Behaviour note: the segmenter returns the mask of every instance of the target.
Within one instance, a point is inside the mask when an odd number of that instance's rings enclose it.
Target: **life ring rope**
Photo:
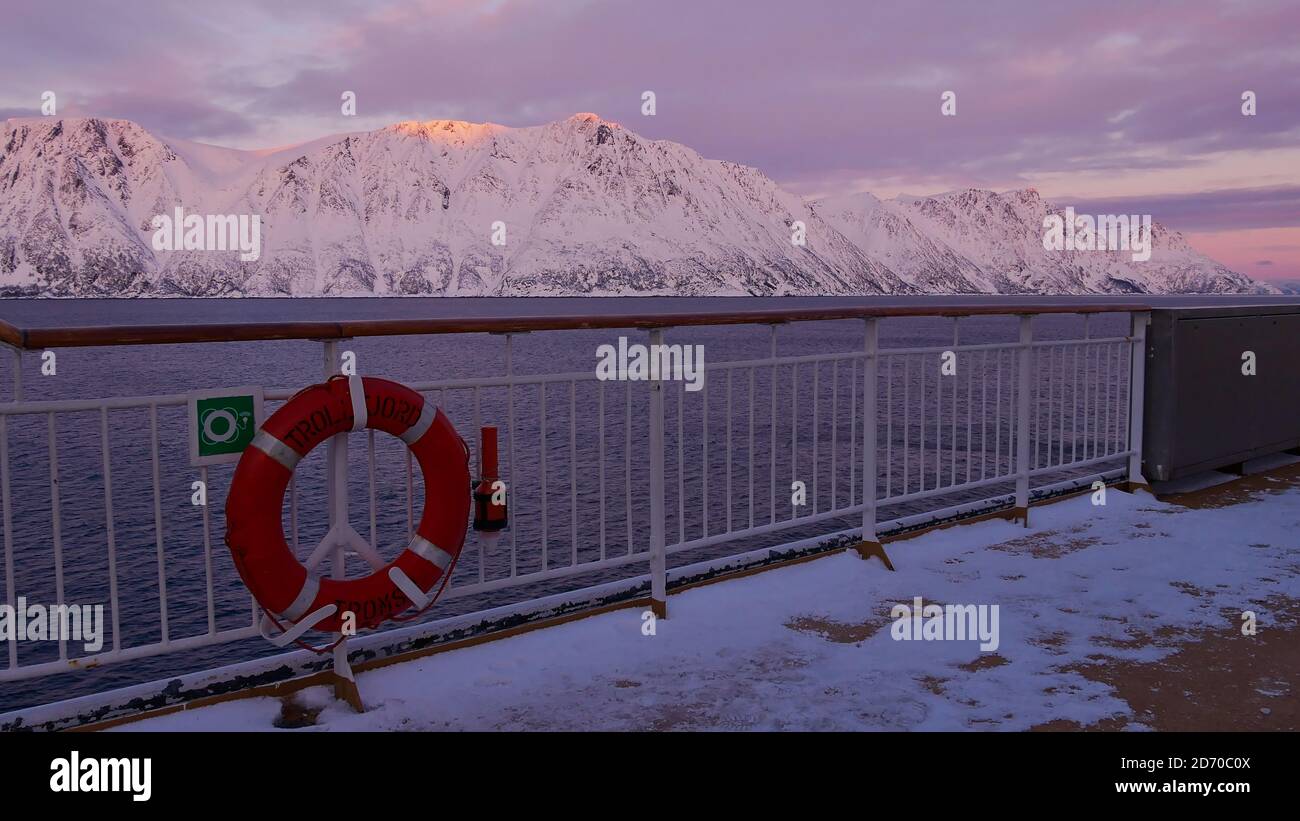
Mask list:
[[[415,620],[424,614],[441,596],[450,580],[454,567],[460,556],[454,556],[451,564],[443,576],[437,591],[426,595],[424,604],[416,603],[417,610],[408,616],[394,615],[393,620],[399,622],[407,622]],[[419,591],[418,587],[408,579],[400,582],[395,577],[393,580],[409,597],[411,593],[401,586],[408,582],[415,592]],[[390,573],[400,573],[399,568],[393,568]]]
[[[259,632],[264,639],[281,648],[292,643],[318,654],[325,654],[330,652],[343,641],[343,635],[328,645],[317,647],[302,640],[301,636],[316,626],[321,621],[337,612],[336,605],[329,604],[310,614],[303,621],[287,626],[283,625],[266,608],[262,607],[263,619],[259,620]],[[268,621],[281,631],[279,635],[269,635],[265,629]]]

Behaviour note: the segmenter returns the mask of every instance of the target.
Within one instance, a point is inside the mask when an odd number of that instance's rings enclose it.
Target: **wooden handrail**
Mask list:
[[[179,324],[22,328],[0,319],[0,342],[22,349],[277,340],[314,340],[377,336],[470,333],[519,333],[535,331],[585,329],[643,329],[719,325],[756,324],[892,317],[1125,313],[1150,311],[1151,306],[1139,303],[1038,304],[1002,302],[989,304],[945,304],[930,306],[864,306],[742,310],[649,314],[633,313],[591,315],[405,319],[266,323]]]

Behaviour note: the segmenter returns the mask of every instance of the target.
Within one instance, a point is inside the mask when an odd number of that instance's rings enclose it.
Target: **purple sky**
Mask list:
[[[0,0],[0,116],[36,114],[44,89],[59,93],[60,113],[128,117],[163,135],[241,147],[268,147],[410,119],[452,118],[527,126],[590,110],[646,136],[676,140],[710,156],[757,166],[789,189],[810,195],[869,190],[884,196],[975,186],[999,189],[1032,185],[1057,203],[1152,213],[1237,270],[1259,277],[1300,277],[1300,4],[1293,2],[970,2],[867,2],[655,0],[435,1],[288,0],[205,4],[137,0],[113,5],[47,0],[36,6]],[[344,89],[357,92],[358,117],[341,117],[339,96]],[[940,93],[957,92],[957,117],[940,116]],[[657,116],[641,116],[641,92],[657,93]],[[1241,116],[1241,93],[1258,94],[1258,115]]]

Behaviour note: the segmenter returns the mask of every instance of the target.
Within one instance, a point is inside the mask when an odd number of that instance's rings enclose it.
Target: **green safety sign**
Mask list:
[[[204,391],[191,394],[189,401],[190,452],[192,465],[202,465],[237,461],[241,453],[251,442],[262,420],[262,391],[260,387],[246,387]]]

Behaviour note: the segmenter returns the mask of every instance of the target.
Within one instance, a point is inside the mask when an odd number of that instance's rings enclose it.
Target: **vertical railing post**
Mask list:
[[[340,506],[346,516],[346,468],[347,434],[338,434],[330,438],[327,444],[327,493],[328,521],[330,528],[334,527],[340,514]],[[330,339],[323,342],[323,376],[326,381],[341,372],[338,354],[338,340]],[[336,549],[341,552],[342,547]]]
[[[1139,488],[1149,488],[1142,472],[1146,329],[1150,321],[1150,314],[1146,312],[1135,312],[1131,314],[1130,377],[1129,401],[1128,472],[1125,488],[1130,493]]]
[[[865,320],[864,347],[862,422],[863,441],[862,454],[862,494],[863,518],[861,541],[854,547],[864,560],[876,555],[891,572],[894,568],[879,540],[876,530],[877,514],[876,506],[877,500],[878,394],[878,318],[868,316]]]
[[[0,490],[4,535],[4,548],[6,591],[6,603],[12,613],[16,606],[13,524],[8,443],[8,415],[0,416]],[[12,403],[17,404],[23,400],[22,379],[22,349],[12,346],[13,369],[13,386]],[[11,670],[18,667],[17,647],[17,631],[11,631],[8,643],[8,665]],[[113,640],[117,641],[117,633],[115,629]]]
[[[649,437],[650,483],[650,537],[649,552],[651,583],[651,608],[657,618],[666,618],[666,519],[664,464],[664,425],[665,419],[663,385],[663,374],[656,369],[651,374],[649,403],[650,425]],[[657,328],[649,331],[651,363],[660,361],[656,354],[663,342],[663,329]]]
[[[514,403],[513,335],[510,333],[504,333],[504,358],[505,374],[508,380],[507,391],[507,457],[506,479],[512,488],[516,474],[514,469],[516,465],[515,450]],[[510,527],[511,552],[510,569],[510,578],[514,577],[518,574],[517,551],[517,527]]]
[[[863,444],[862,463],[863,541],[877,541],[876,526],[877,468],[877,421],[878,319],[868,317],[865,321],[864,347],[863,406]]]
[[[331,437],[327,444],[327,494],[329,534],[333,535],[336,527],[342,528],[348,524],[348,433],[344,432]],[[348,644],[346,635],[341,635],[332,652],[335,697],[348,703],[359,712],[364,711],[353,672],[348,659]],[[323,375],[326,380],[341,373],[340,360],[338,354],[338,340],[330,339],[323,342]],[[346,556],[344,542],[336,541],[330,558],[330,574],[333,579],[346,578]]]
[[[1016,476],[1015,507],[1013,513],[1013,521],[1021,521],[1028,527],[1029,482],[1030,476],[1030,431],[1029,427],[1032,350],[1032,315],[1020,315],[1019,320],[1019,346],[1016,424],[1016,457],[1017,461]]]
[[[770,358],[772,362],[770,374],[769,425],[769,497],[770,523],[775,525],[776,497],[776,433],[777,421],[776,414],[777,392],[776,384],[778,367],[776,363],[777,353],[777,333],[778,323],[773,322],[770,326]],[[792,453],[792,461],[797,457]]]

